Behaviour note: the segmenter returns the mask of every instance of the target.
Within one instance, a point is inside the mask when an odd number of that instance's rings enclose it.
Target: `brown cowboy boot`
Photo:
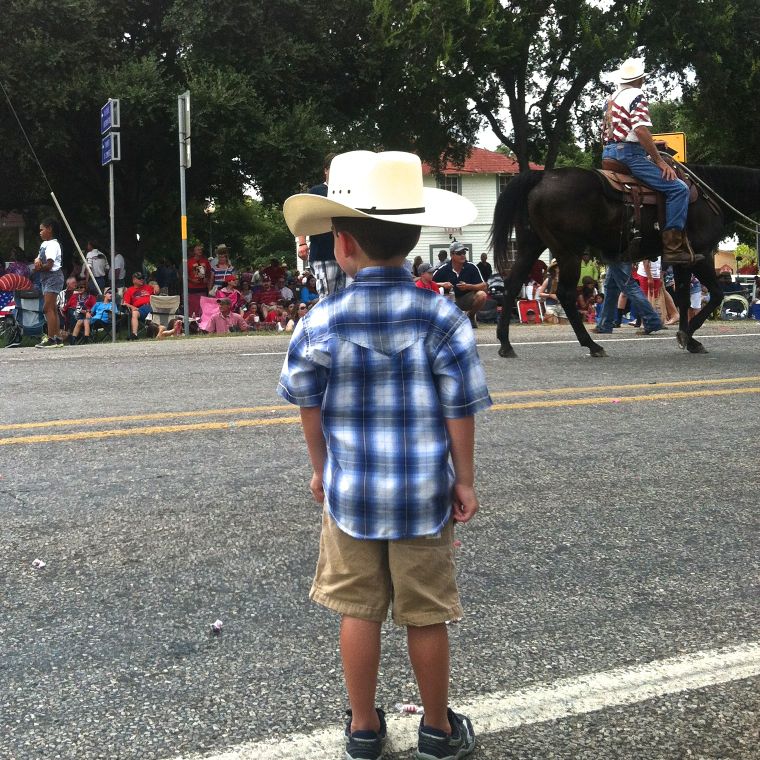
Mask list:
[[[663,266],[672,265],[688,265],[693,264],[704,259],[703,255],[696,255],[691,248],[684,230],[668,229],[662,232],[663,255],[662,262]]]

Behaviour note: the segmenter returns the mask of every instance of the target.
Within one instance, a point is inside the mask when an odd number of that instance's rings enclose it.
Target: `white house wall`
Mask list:
[[[475,204],[478,212],[475,222],[458,232],[451,235],[441,228],[423,227],[418,245],[409,255],[410,261],[419,254],[425,262],[437,263],[437,252],[442,248],[447,248],[454,239],[467,245],[471,252],[474,263],[478,262],[482,253],[487,252],[489,262],[493,261],[492,252],[488,248],[487,241],[490,231],[497,196],[498,180],[495,174],[461,175],[461,194]],[[436,188],[435,177],[426,176],[423,183],[427,187]]]

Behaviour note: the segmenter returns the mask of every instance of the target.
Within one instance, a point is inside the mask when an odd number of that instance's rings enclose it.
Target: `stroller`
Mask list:
[[[43,298],[37,290],[30,291],[14,291],[15,312],[0,320],[0,344],[7,348],[20,347],[25,336],[41,336],[45,330],[44,303]]]
[[[503,278],[498,274],[494,274],[489,279],[487,284],[488,288],[487,293],[488,297],[482,309],[478,314],[479,321],[490,323],[494,323],[498,320],[498,316],[501,309],[505,289]]]

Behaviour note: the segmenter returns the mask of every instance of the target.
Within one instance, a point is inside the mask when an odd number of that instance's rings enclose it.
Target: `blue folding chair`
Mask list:
[[[24,337],[31,336],[41,336],[45,330],[44,299],[38,291],[14,291],[15,311],[13,315],[8,317],[4,320],[3,330],[5,343],[5,347],[19,347]]]

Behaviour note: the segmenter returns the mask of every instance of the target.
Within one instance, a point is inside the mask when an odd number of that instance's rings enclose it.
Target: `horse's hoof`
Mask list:
[[[707,352],[704,346],[700,342],[693,339],[690,339],[687,345],[687,349],[690,353],[697,354],[706,354]]]
[[[505,358],[516,358],[517,354],[511,346],[507,348],[503,347],[499,348],[499,356]]]
[[[690,340],[691,340],[687,333],[683,331],[679,330],[676,335],[679,347],[682,349],[686,349]]]
[[[594,358],[604,358],[608,356],[604,348],[598,346],[595,348],[590,349],[590,355]]]

